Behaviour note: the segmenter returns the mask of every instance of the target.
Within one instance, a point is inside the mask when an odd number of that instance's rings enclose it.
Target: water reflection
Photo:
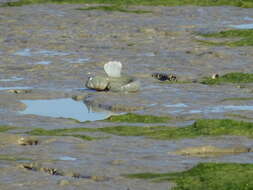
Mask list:
[[[92,109],[90,106],[89,108],[81,101],[79,101],[79,102],[69,98],[65,98],[63,99],[39,100],[22,100],[22,103],[26,104],[27,108],[23,111],[19,112],[22,114],[32,114],[41,116],[45,116],[57,118],[70,118],[75,119],[82,122],[87,121],[92,121],[101,120],[105,119],[111,115],[112,113],[104,110],[100,110]]]

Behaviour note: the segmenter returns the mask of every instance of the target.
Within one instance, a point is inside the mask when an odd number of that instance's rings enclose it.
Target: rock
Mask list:
[[[109,79],[105,77],[97,76],[93,77],[89,77],[88,81],[86,83],[86,87],[92,89],[99,90],[97,91],[102,91],[106,90],[109,84]]]
[[[104,69],[106,73],[109,77],[121,77],[121,73],[122,65],[120,62],[116,61],[111,61],[109,62],[104,65]]]
[[[104,181],[108,180],[108,178],[104,176],[91,176],[91,179],[95,181]]]
[[[73,98],[72,99],[76,101],[81,101],[85,99],[86,95],[75,95],[71,97]]]
[[[27,89],[10,89],[12,90],[8,90],[7,92],[17,94],[25,94],[30,93],[33,91],[30,89],[31,90]]]
[[[29,137],[20,137],[17,142],[19,145],[24,145],[22,146],[31,145],[38,145],[39,141],[35,138]]]
[[[151,76],[161,81],[177,81],[177,77],[176,76],[172,74],[160,73],[152,73],[152,75]]]
[[[100,76],[90,77],[86,83],[86,87],[92,89],[99,91],[107,91],[107,90],[115,92],[137,92],[140,88],[140,82],[135,79],[135,78],[127,76],[121,76],[121,70],[122,66],[120,62],[108,62],[104,67],[106,73],[109,76],[105,77]]]
[[[132,77],[124,76],[125,77],[115,78],[109,78],[109,83],[108,88],[110,91],[117,92],[121,91],[122,92],[135,92],[139,90],[140,88],[140,82],[136,80],[135,81]]]

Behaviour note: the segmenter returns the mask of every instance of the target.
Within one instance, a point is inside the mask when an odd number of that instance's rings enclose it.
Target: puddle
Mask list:
[[[81,92],[95,92],[97,91],[93,89],[83,88],[76,88],[78,89],[73,89],[78,91]],[[73,90],[72,88],[71,91]]]
[[[187,107],[187,105],[182,103],[177,103],[179,104],[168,104],[164,106],[167,107],[173,107],[178,108]]]
[[[51,64],[53,62],[49,61],[38,61],[40,62],[31,63],[34,64],[47,65]]]
[[[63,156],[59,157],[59,160],[66,161],[76,161],[77,159],[73,157],[66,156]]]
[[[64,52],[55,51],[51,50],[34,50],[28,48],[20,50],[13,54],[15,55],[24,56],[29,56],[27,57],[34,56],[63,56],[70,55],[70,53]]]
[[[141,53],[137,55],[140,56],[152,57],[156,56],[154,52],[147,52],[145,53]]]
[[[27,108],[23,111],[22,111],[18,113],[25,114],[32,114],[42,116],[47,116],[57,118],[70,118],[75,119],[81,122],[88,121],[92,121],[101,120],[105,119],[111,115],[111,113],[105,111],[103,112],[95,112],[87,108],[85,104],[81,101],[74,101],[73,99],[67,98],[63,98],[65,99],[42,100],[22,100],[21,102],[27,105]]]
[[[72,59],[66,60],[70,63],[85,63],[91,60],[89,59],[91,58],[81,58],[77,59]]]
[[[0,79],[1,82],[7,82],[20,81],[24,79],[25,78],[17,77],[12,77],[10,78],[4,79]]]
[[[231,111],[253,111],[253,106],[238,106],[232,105],[228,105],[226,106],[222,106],[210,107],[202,109],[196,110],[190,110],[188,113],[194,114],[199,113],[219,113]]]
[[[244,20],[249,21],[253,21],[253,18],[251,17],[246,16],[245,18],[244,16]]]
[[[0,90],[22,90],[31,89],[31,87],[0,87]]]
[[[249,24],[245,24],[235,25],[230,25],[230,27],[237,29],[253,29],[253,23]]]

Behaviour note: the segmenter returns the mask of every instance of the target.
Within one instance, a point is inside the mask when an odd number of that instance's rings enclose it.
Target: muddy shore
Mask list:
[[[177,118],[163,125],[168,126],[181,126],[192,122],[198,118],[227,118],[227,114],[247,115],[248,121],[253,121],[253,100],[223,101],[227,98],[252,97],[252,84],[239,85],[229,84],[210,86],[194,82],[206,76],[210,76],[214,73],[222,74],[230,72],[245,72],[252,73],[253,47],[208,46],[198,42],[199,37],[195,32],[210,32],[230,29],[230,25],[248,23],[246,17],[253,18],[253,10],[227,6],[217,7],[197,7],[193,6],[173,7],[137,7],[153,12],[142,14],[96,11],[82,11],[77,9],[88,5],[71,5],[42,4],[17,7],[0,7],[0,124],[20,127],[5,134],[0,140],[0,155],[9,155],[19,159],[15,160],[7,159],[0,160],[0,190],[52,189],[125,190],[140,190],[167,189],[174,185],[168,182],[154,183],[141,180],[124,178],[122,174],[142,172],[170,172],[187,170],[200,162],[229,162],[252,163],[253,152],[246,152],[238,154],[229,154],[216,157],[196,157],[170,154],[174,151],[188,147],[213,145],[223,148],[237,146],[253,147],[252,139],[237,136],[201,137],[194,139],[172,140],[166,141],[149,139],[142,137],[124,137],[101,133],[91,134],[95,136],[110,137],[92,141],[85,141],[72,137],[37,137],[39,144],[23,146],[17,142],[25,134],[15,134],[37,128],[52,129],[82,127],[104,127],[122,124],[97,121],[86,123],[79,123],[67,118],[52,117],[29,114],[25,115],[21,114],[27,107],[22,100],[36,100],[71,99],[76,96],[84,97],[85,103],[78,101],[84,108],[91,106],[94,112],[105,112],[109,114],[130,112],[161,116],[172,116]],[[121,61],[123,65],[123,72],[139,79],[141,83],[141,90],[137,93],[94,92],[86,89],[84,85],[89,75],[102,74],[104,63],[113,60]],[[34,171],[19,167],[25,163],[39,163],[41,168],[55,168],[88,176],[88,178],[74,178],[69,175],[51,175],[38,169]],[[152,72],[163,72],[175,74],[181,80],[191,82],[183,84],[168,84],[158,81],[151,77]],[[153,124],[137,124],[143,126],[149,126]]]

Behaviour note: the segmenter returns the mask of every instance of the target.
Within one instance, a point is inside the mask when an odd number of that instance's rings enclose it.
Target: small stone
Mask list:
[[[75,95],[71,97],[73,98],[72,99],[77,101],[81,101],[85,99],[86,95]]]
[[[120,165],[125,162],[124,161],[124,160],[114,160],[110,163],[113,165]]]
[[[57,183],[61,186],[65,186],[70,184],[71,183],[67,180],[61,180]]]
[[[104,176],[91,176],[91,179],[95,181],[105,181],[108,179]]]
[[[219,74],[216,73],[212,75],[212,79],[216,79],[219,78]]]
[[[31,90],[27,90],[21,89],[23,90],[14,89],[8,90],[9,93],[20,94],[25,94],[30,93],[33,91]]]
[[[151,77],[152,75],[152,77],[157,79],[161,81],[177,81],[177,77],[176,76],[172,74],[160,73],[152,73]]]
[[[27,145],[38,145],[39,141],[37,139],[29,137],[22,137],[18,139],[17,143],[20,145],[26,146]]]

